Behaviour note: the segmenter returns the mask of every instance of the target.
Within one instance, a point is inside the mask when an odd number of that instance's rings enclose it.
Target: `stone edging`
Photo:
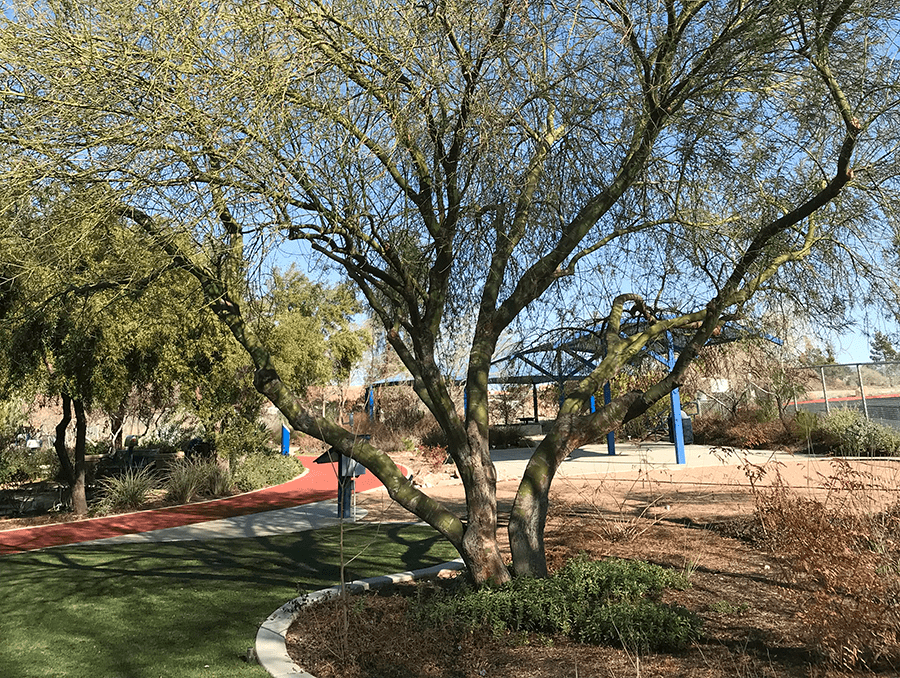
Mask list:
[[[282,606],[268,617],[260,627],[256,636],[255,649],[258,662],[273,678],[316,678],[298,666],[289,656],[286,649],[286,632],[303,607],[338,597],[341,591],[340,584],[300,596]],[[353,581],[346,584],[349,593],[359,593],[391,584],[435,577],[445,571],[452,571],[464,569],[462,559],[458,559],[427,568]]]

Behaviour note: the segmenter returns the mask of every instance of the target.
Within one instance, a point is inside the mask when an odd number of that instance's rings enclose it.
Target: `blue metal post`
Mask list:
[[[673,421],[673,436],[675,441],[676,455],[676,464],[686,464],[686,462],[680,399],[679,391],[676,387],[671,394],[671,405]]]
[[[611,457],[616,455],[615,442],[615,433],[611,430],[607,435],[607,441],[608,453]],[[608,405],[611,401],[611,387],[609,382],[606,382],[603,387],[604,403]]]
[[[686,464],[681,409],[679,389],[675,388],[670,394],[672,419],[672,430],[676,452],[676,464]],[[668,365],[669,369],[673,369],[675,364],[674,349],[674,344],[671,333],[667,332],[666,335],[668,347]]]
[[[281,451],[283,455],[289,455],[290,432],[287,426],[283,424],[282,428],[281,447]]]

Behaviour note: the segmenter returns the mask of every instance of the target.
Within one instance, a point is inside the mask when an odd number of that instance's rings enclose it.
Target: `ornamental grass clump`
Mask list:
[[[157,479],[151,470],[147,468],[138,470],[132,469],[126,470],[124,474],[107,478],[99,482],[102,496],[99,505],[100,512],[108,512],[135,509],[140,507],[147,502],[153,490],[157,488]]]
[[[230,494],[234,483],[230,472],[218,463],[216,459],[203,459],[189,460],[185,459],[178,461],[171,465],[166,479],[165,486],[168,499],[177,503],[187,503],[198,497],[218,497]]]

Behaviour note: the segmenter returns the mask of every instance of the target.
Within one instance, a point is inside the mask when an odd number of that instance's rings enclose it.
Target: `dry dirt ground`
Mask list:
[[[451,628],[423,628],[405,622],[406,597],[397,591],[310,608],[293,626],[288,647],[296,662],[319,678],[481,678],[603,678],[623,676],[772,677],[877,675],[900,677],[900,511],[896,509],[900,484],[900,460],[851,462],[797,458],[763,467],[743,464],[735,457],[729,465],[668,471],[641,471],[601,478],[559,479],[554,488],[552,515],[546,535],[551,569],[583,550],[598,559],[611,556],[646,560],[690,574],[690,589],[666,593],[663,601],[688,608],[703,620],[703,639],[678,654],[637,654],[621,647],[597,647],[519,634],[465,634]],[[433,495],[463,510],[462,486],[445,472],[417,467],[415,458],[405,460]],[[380,492],[361,494],[357,504],[368,511],[365,520],[409,520],[413,518]],[[507,512],[517,484],[511,480],[499,483],[500,510]]]
[[[597,558],[612,556],[646,560],[690,574],[691,588],[666,594],[665,601],[687,607],[703,620],[703,638],[679,654],[640,654],[621,648],[577,645],[560,638],[456,633],[449,627],[435,629],[410,626],[404,620],[405,599],[391,590],[347,605],[314,606],[296,623],[288,640],[294,660],[320,678],[588,678],[671,676],[721,677],[900,676],[900,459],[845,462],[796,456],[759,466],[733,455],[714,465],[679,469],[642,469],[602,477],[556,478],[547,535],[548,562],[555,569],[582,550]],[[446,467],[432,468],[412,454],[397,458],[431,494],[464,516],[464,489]],[[358,506],[367,511],[365,521],[409,521],[415,518],[390,500],[382,489],[358,495]],[[518,482],[502,475],[497,489],[501,516],[507,515]],[[59,515],[0,521],[0,529],[65,519]],[[346,647],[339,639],[353,639]]]

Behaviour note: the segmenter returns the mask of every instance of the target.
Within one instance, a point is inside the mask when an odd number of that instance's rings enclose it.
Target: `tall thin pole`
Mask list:
[[[824,366],[820,366],[820,376],[822,387],[826,414],[830,412],[830,408],[828,400],[828,396],[824,373]]]
[[[611,430],[607,435],[607,440],[608,454],[612,456],[616,455],[615,440],[615,433]],[[605,404],[609,404],[611,401],[611,386],[609,382],[605,382],[603,389],[604,400]]]
[[[674,388],[670,395],[672,419],[672,431],[676,452],[676,463],[680,465],[686,463],[685,446],[684,441],[679,388]],[[668,366],[671,370],[675,366],[674,347],[674,341],[670,332],[666,332],[666,336],[668,347]]]
[[[864,414],[866,419],[869,420],[869,414],[865,395],[863,382],[861,372],[861,368],[860,364],[856,364],[858,380],[860,390],[860,394],[862,402]]]

